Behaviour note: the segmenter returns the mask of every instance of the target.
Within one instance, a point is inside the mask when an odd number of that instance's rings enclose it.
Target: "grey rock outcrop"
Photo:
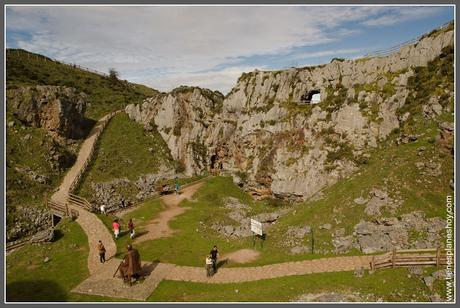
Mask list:
[[[414,248],[419,249],[437,247],[442,245],[441,237],[441,233],[445,225],[445,221],[440,218],[425,218],[422,212],[418,211],[402,215],[400,219],[394,217],[388,218],[378,219],[372,222],[362,221],[354,227],[357,243],[360,250],[365,253],[370,253],[390,251],[394,248],[399,249],[409,249]],[[422,234],[414,238],[413,234]]]
[[[218,93],[196,88],[179,88],[168,94],[161,94],[146,100],[140,105],[130,105],[125,108],[130,118],[145,125],[156,125],[167,143],[173,157],[183,163],[187,174],[200,173],[206,170],[224,170],[234,174],[239,173],[233,180],[257,198],[264,198],[271,195],[295,201],[308,199],[320,191],[357,170],[360,163],[365,163],[370,149],[376,146],[413,115],[407,112],[401,115],[397,112],[404,106],[410,91],[407,86],[415,66],[425,66],[441,54],[444,47],[453,46],[453,31],[441,31],[388,56],[355,60],[333,61],[329,64],[312,67],[295,68],[279,71],[257,71],[242,74],[235,86],[225,98]],[[303,99],[310,91],[320,91],[321,101],[318,105],[307,105]],[[441,110],[434,96],[430,101],[423,102],[428,113],[438,114]],[[371,214],[378,214],[381,205],[370,199]],[[418,136],[401,136],[400,144],[416,141]]]

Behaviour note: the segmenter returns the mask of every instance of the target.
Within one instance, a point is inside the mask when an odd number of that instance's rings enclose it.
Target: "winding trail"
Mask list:
[[[166,206],[166,209],[160,212],[158,216],[146,225],[144,231],[148,231],[136,238],[135,243],[137,244],[148,240],[152,240],[160,238],[169,237],[173,235],[175,231],[169,227],[169,223],[171,220],[187,211],[190,207],[179,207],[179,204],[186,199],[191,199],[197,190],[202,186],[203,182],[200,182],[183,188],[178,195],[174,194],[165,195],[160,198]]]
[[[69,208],[75,210],[79,213],[76,222],[80,224],[86,234],[90,249],[88,259],[88,268],[91,275],[101,269],[101,265],[99,261],[99,256],[97,246],[99,240],[102,241],[106,249],[106,259],[113,257],[116,253],[116,245],[111,234],[102,222],[97,216],[79,207],[69,204]],[[120,112],[118,111],[109,114],[100,119],[95,125],[81,146],[76,162],[67,173],[64,178],[56,193],[52,195],[51,200],[63,204],[67,203],[67,199],[73,184],[77,180],[91,158],[92,151],[99,137],[109,120]]]
[[[221,268],[213,277],[207,277],[204,267],[181,266],[167,263],[151,262],[143,262],[143,274],[145,278],[143,282],[137,283],[131,287],[118,278],[112,278],[121,260],[113,258],[116,253],[116,246],[112,235],[98,217],[82,208],[73,205],[69,205],[71,209],[77,210],[79,214],[76,221],[81,225],[87,236],[90,249],[88,259],[88,265],[90,277],[72,290],[73,292],[142,301],[148,298],[162,280],[185,281],[203,283],[236,283],[269,279],[287,276],[326,272],[352,271],[357,268],[369,269],[372,256],[353,256],[329,258],[283,263],[254,267]],[[66,203],[68,195],[72,187],[86,167],[98,138],[110,118],[117,113],[112,113],[100,119],[82,145],[75,164],[66,175],[58,190],[51,198],[54,202]],[[203,182],[199,182],[182,189],[179,195],[166,195],[161,198],[167,207],[148,227],[149,231],[140,241],[173,235],[174,231],[169,227],[168,222],[188,209],[178,205],[185,199],[191,199]],[[97,245],[99,240],[103,242],[107,250],[106,255],[108,261],[102,265],[99,261]]]
[[[143,263],[144,274],[147,276],[144,281],[130,286],[123,283],[121,279],[112,277],[119,263],[115,260],[102,270],[93,275],[76,287],[72,291],[77,293],[144,301],[149,297],[162,280],[183,281],[214,284],[225,283],[238,283],[289,276],[328,272],[352,271],[358,268],[369,269],[372,256],[349,256],[345,257],[326,258],[311,260],[283,263],[254,267],[222,268],[212,277],[207,277],[204,267],[179,266],[175,264],[147,262]]]
[[[369,269],[372,256],[347,256],[345,257],[326,258],[293,262],[289,262],[253,267],[244,267],[222,268],[212,277],[207,277],[204,267],[181,266],[169,263],[149,262],[143,262],[143,274],[145,278],[141,283],[137,283],[132,286],[123,283],[122,279],[112,277],[122,259],[113,259],[103,265],[97,264],[99,268],[98,272],[93,272],[91,276],[71,291],[76,293],[96,295],[108,297],[144,301],[150,296],[162,280],[183,281],[214,284],[223,283],[237,283],[277,278],[286,276],[301,275],[316,273],[329,272],[351,271],[360,268]],[[167,195],[162,197],[163,202],[167,205],[167,209],[160,214],[159,218],[155,219],[152,228],[157,228],[148,239],[173,235],[173,231],[168,227],[168,221],[188,209],[179,207],[179,203],[185,199],[191,199],[202,184],[201,182],[184,188],[179,195]]]

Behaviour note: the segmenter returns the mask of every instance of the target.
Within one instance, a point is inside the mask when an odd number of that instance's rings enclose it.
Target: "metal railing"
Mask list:
[[[429,32],[422,34],[415,38],[399,44],[391,47],[374,51],[364,55],[363,57],[365,58],[372,57],[381,57],[386,56],[398,51],[402,48],[409,45],[412,45],[418,42],[425,37],[430,33],[434,31],[438,31],[443,29],[449,26],[452,22],[453,21],[450,21],[440,26]]]

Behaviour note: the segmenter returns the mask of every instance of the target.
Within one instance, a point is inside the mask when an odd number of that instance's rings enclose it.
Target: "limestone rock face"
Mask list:
[[[60,137],[76,139],[81,137],[83,133],[82,128],[83,117],[85,110],[88,97],[85,93],[78,93],[75,88],[54,86],[37,86],[33,87],[22,87],[15,89],[8,90],[7,97],[7,108],[21,121],[34,127],[41,127],[55,135]]]
[[[215,140],[218,140],[217,132],[215,132],[214,127],[215,123],[220,121],[219,112],[222,107],[223,95],[218,92],[213,92],[209,90],[196,88],[181,87],[167,94],[160,94],[156,96],[145,100],[142,105],[128,105],[125,110],[131,119],[145,125],[156,125],[161,135],[166,142],[174,159],[182,162],[185,168],[185,173],[189,175],[199,173],[209,168],[211,163],[210,155],[208,153],[209,148],[215,146]]]
[[[310,198],[322,189],[349,175],[359,168],[359,164],[365,163],[370,149],[375,147],[410,117],[410,113],[401,115],[397,112],[404,106],[410,91],[407,86],[416,66],[425,66],[441,54],[444,47],[453,46],[453,31],[442,31],[434,35],[425,37],[416,44],[407,46],[389,56],[340,61],[314,67],[295,68],[279,71],[256,71],[242,74],[235,86],[225,98],[219,93],[196,88],[181,88],[147,99],[140,105],[130,105],[125,109],[130,118],[145,125],[155,124],[166,141],[173,157],[183,163],[187,174],[200,173],[206,170],[223,170],[233,174],[236,182],[257,198],[264,198],[270,195],[292,200],[302,200]],[[428,115],[441,113],[443,107],[434,100],[420,103],[429,105],[424,110]],[[305,98],[318,91],[322,100],[316,105],[309,104]]]

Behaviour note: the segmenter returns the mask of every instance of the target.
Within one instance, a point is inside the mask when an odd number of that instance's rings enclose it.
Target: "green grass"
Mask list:
[[[381,299],[388,302],[409,301],[418,301],[422,302],[429,301],[429,296],[431,292],[417,276],[409,278],[407,269],[403,268],[378,270],[371,275],[367,273],[361,278],[356,278],[352,272],[323,273],[298,276],[291,276],[252,282],[224,284],[209,284],[186,282],[162,281],[147,301],[159,302],[163,301],[174,302],[209,302],[213,301],[220,302],[286,302],[298,299],[302,294],[316,294],[326,292],[332,292],[346,294],[358,292],[363,295],[370,295],[374,300]],[[440,295],[444,294],[441,286],[442,282],[438,281],[435,286]],[[435,270],[435,268],[429,267],[424,269],[427,274]]]
[[[63,221],[56,228],[57,240],[48,244],[40,244],[27,245],[13,252],[6,257],[6,291],[8,301],[113,301],[114,299],[103,297],[82,295],[71,293],[70,290],[76,286],[89,276],[89,272],[87,266],[87,260],[89,249],[86,236],[80,226],[75,222],[67,221]],[[42,262],[46,257],[50,257],[50,261],[46,263]]]
[[[361,167],[360,171],[323,190],[324,198],[291,206],[292,210],[280,219],[267,232],[267,238],[262,249],[257,247],[261,252],[260,259],[243,265],[229,264],[227,266],[250,266],[324,257],[334,255],[331,234],[339,228],[345,228],[347,235],[353,233],[353,227],[362,220],[368,221],[376,218],[367,216],[364,212],[364,207],[354,204],[353,199],[362,196],[366,197],[373,187],[386,189],[393,198],[399,192],[403,202],[394,214],[384,213],[395,217],[418,210],[425,213],[426,217],[445,217],[445,195],[453,193],[449,187],[449,181],[452,177],[453,159],[446,159],[445,150],[435,143],[429,142],[438,132],[435,121],[417,121],[419,125],[416,130],[424,133],[417,141],[397,146],[393,142],[394,136],[372,152],[369,161]],[[174,237],[145,242],[139,248],[144,259],[185,265],[202,266],[204,256],[215,243],[223,253],[252,247],[252,238],[237,239],[220,236],[209,227],[216,221],[237,225],[225,215],[227,211],[223,206],[223,198],[230,196],[237,198],[251,207],[251,215],[262,212],[270,212],[277,209],[268,202],[256,202],[232,183],[231,178],[215,177],[207,180],[202,188],[197,192],[195,202],[185,201],[180,205],[192,208],[171,222],[170,226],[177,231]],[[286,232],[290,226],[310,226],[314,229],[315,254],[307,253],[291,255],[288,248],[283,247]],[[418,147],[425,147],[425,157],[442,163],[442,175],[437,177],[426,175],[422,177],[415,165],[415,161],[422,160],[418,155]],[[311,237],[307,236],[303,242],[305,246],[311,247]],[[333,225],[330,231],[318,227],[327,223]],[[356,255],[362,253],[352,249],[347,255]],[[149,203],[141,207],[152,207]]]
[[[51,85],[72,87],[89,95],[90,106],[87,105],[86,116],[96,120],[108,113],[121,108],[131,103],[139,103],[146,98],[159,93],[157,91],[142,85],[135,84],[120,80],[114,81],[107,77],[93,73],[71,66],[58,63],[42,56],[24,51],[25,50],[7,49],[6,72],[7,88],[11,88],[19,86],[44,85]]]
[[[7,177],[6,182],[7,226],[9,231],[15,223],[16,218],[22,222],[30,226],[30,222],[25,222],[17,212],[17,206],[28,206],[43,207],[43,202],[45,197],[50,195],[55,187],[59,184],[67,168],[72,165],[76,157],[75,153],[67,146],[62,145],[57,142],[42,129],[24,126],[8,112],[5,123],[14,122],[14,127],[9,127],[6,131],[6,167]],[[28,168],[41,175],[45,176],[50,180],[44,183],[40,183],[30,178],[25,174],[16,170],[16,166],[22,169]],[[62,157],[61,169],[54,169],[48,160],[50,157],[50,151],[55,151],[55,154]]]
[[[104,182],[119,178],[127,178],[135,181],[140,176],[145,174],[157,172],[162,165],[173,169],[175,165],[170,154],[169,149],[159,133],[155,129],[151,132],[146,132],[141,125],[129,119],[125,113],[121,113],[113,118],[109,123],[99,139],[95,157],[90,167],[84,177],[80,186],[80,194],[85,197],[91,197],[92,193],[90,186],[90,182]],[[132,183],[122,192],[128,196],[132,196],[137,193],[137,189]]]
[[[126,252],[126,247],[128,244],[132,244],[132,240],[130,238],[128,228],[128,223],[131,218],[135,226],[136,235],[139,236],[143,234],[145,225],[149,223],[159,212],[165,208],[160,199],[154,199],[143,203],[143,205],[128,213],[121,218],[108,214],[109,215],[97,214],[101,220],[110,231],[112,234],[112,223],[114,219],[118,218],[121,226],[121,233],[119,239],[116,240],[117,250],[117,256],[123,256]],[[142,259],[144,260],[146,256],[142,255]]]

